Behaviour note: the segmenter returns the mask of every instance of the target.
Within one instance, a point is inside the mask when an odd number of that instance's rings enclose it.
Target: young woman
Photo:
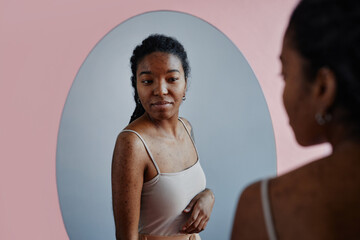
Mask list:
[[[283,98],[285,108],[298,143],[304,147],[326,142],[332,145],[332,153],[328,156],[313,162],[282,176],[257,182],[246,188],[240,197],[232,231],[232,240],[245,239],[360,239],[360,89],[360,0],[302,0],[294,11],[284,37],[281,55],[282,73],[285,83]]]
[[[131,78],[136,106],[129,125],[119,134],[114,151],[112,169],[113,206],[117,239],[135,240],[142,239],[154,240],[161,239],[178,239],[200,239],[198,233],[204,229],[210,217],[214,202],[214,195],[210,190],[205,188],[206,183],[205,176],[200,164],[198,154],[192,136],[192,129],[190,123],[185,119],[179,117],[179,107],[184,100],[187,86],[187,81],[190,69],[186,53],[182,45],[173,38],[162,35],[151,35],[135,48],[130,61],[133,76]]]

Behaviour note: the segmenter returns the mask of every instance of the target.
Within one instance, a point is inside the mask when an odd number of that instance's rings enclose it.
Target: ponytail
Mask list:
[[[142,105],[139,99],[139,98],[136,86],[136,78],[137,77],[133,76],[131,78],[132,85],[134,89],[134,98],[136,105],[135,109],[130,119],[130,120],[129,124],[141,116],[145,113],[145,110]]]
[[[132,115],[129,123],[133,122],[135,120],[141,116],[145,113],[145,111],[141,103],[138,103],[138,101],[136,101],[136,106],[134,111]]]

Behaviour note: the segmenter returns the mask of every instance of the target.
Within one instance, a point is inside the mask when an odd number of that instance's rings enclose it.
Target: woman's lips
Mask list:
[[[165,101],[159,101],[151,104],[154,105],[162,105],[171,104],[171,102]]]
[[[165,108],[173,104],[171,103],[173,102],[163,101],[158,101],[153,103],[150,105],[156,108]]]

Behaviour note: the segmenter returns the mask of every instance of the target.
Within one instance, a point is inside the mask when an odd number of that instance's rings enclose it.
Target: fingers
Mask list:
[[[202,228],[203,228],[203,231],[205,229],[209,220],[210,219],[205,220],[204,218],[204,224]]]
[[[203,191],[193,198],[186,208],[185,208],[183,212],[187,213],[191,212],[191,215],[181,230],[182,232],[187,233],[198,233],[204,230],[210,218],[210,217],[214,203],[214,199],[213,194],[211,191]]]
[[[207,224],[208,220],[207,218],[203,217],[204,218],[199,217],[194,223],[187,228],[186,233],[190,233],[188,234],[194,233],[198,233],[204,230]]]
[[[206,227],[208,220],[208,219],[203,218],[198,227],[199,230],[200,228],[200,231],[199,232],[204,230]]]
[[[194,210],[189,218],[185,224],[182,229],[182,231],[187,232],[188,232],[188,228],[193,225],[194,222],[198,219],[199,211],[196,209],[194,209]]]
[[[195,199],[194,197],[183,211],[186,213],[190,212],[197,201],[197,200],[196,196]]]
[[[187,228],[189,234],[190,233],[198,233],[204,229],[201,228],[203,224],[201,224],[203,219],[199,218],[191,225],[190,225],[188,229]]]
[[[209,218],[205,212],[201,210],[200,211],[198,207],[194,207],[194,208],[193,212],[184,226],[182,230],[183,232],[188,233],[198,233],[204,230],[209,220]]]

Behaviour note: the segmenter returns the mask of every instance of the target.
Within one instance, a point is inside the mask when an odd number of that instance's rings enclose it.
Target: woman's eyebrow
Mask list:
[[[144,71],[140,72],[139,76],[143,75],[144,74],[151,74],[153,72],[149,71]]]
[[[152,72],[150,71],[143,71],[139,73],[139,76],[146,74],[152,74]],[[180,71],[176,69],[171,69],[166,72],[168,73],[176,72],[180,73]]]
[[[176,69],[171,69],[167,71],[167,73],[176,72],[180,73],[180,71]]]

